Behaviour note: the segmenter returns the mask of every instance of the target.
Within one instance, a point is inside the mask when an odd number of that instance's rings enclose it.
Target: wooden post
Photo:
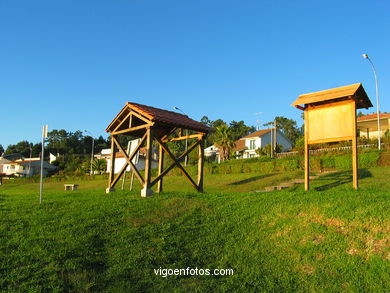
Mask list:
[[[152,195],[151,184],[151,170],[152,150],[152,131],[150,127],[147,128],[146,146],[146,150],[145,169],[145,180],[143,188],[141,191],[141,196],[144,197],[150,196]]]
[[[353,187],[354,189],[358,189],[358,161],[357,142],[357,128],[356,109],[356,102],[353,102],[354,106],[353,107],[352,116],[353,122],[352,120],[353,131],[352,144],[352,148],[353,176]]]
[[[163,172],[164,158],[164,151],[162,147],[160,145],[159,148],[159,155],[158,172],[158,176]],[[160,177],[162,178],[158,181],[157,192],[159,193],[163,191],[163,177]]]
[[[305,139],[305,172],[305,191],[309,191],[310,186],[309,185],[309,177],[310,163],[309,148],[309,143],[308,145],[309,136],[308,138],[309,133],[308,128],[309,130],[308,122],[309,124],[308,113],[308,109],[305,109],[304,113],[305,127],[304,125]]]
[[[203,192],[203,182],[204,164],[204,143],[203,138],[204,137],[200,138],[200,141],[198,145],[198,178],[197,182],[198,186],[198,190],[199,192]]]
[[[115,191],[114,187],[113,189],[112,186],[112,182],[114,181],[115,171],[115,148],[114,135],[112,135],[111,138],[111,155],[110,153],[111,161],[110,170],[108,184],[108,188],[106,189],[106,193],[109,193]]]

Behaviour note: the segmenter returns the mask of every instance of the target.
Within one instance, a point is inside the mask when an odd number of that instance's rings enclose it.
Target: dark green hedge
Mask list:
[[[288,171],[303,170],[304,166],[304,162],[303,155],[299,157],[294,157],[273,159],[265,157],[257,158],[230,160],[219,164],[215,163],[206,163],[204,170],[205,174],[226,174],[249,173],[267,173]],[[320,156],[316,155],[310,157],[310,169],[316,171],[330,169],[352,169],[352,155],[350,154],[324,155]],[[381,156],[387,152],[370,151],[362,150],[359,154],[358,160],[359,168],[366,168],[378,166],[378,162]],[[197,166],[189,166],[185,168],[190,175],[197,175]],[[177,168],[175,168],[169,173],[173,175],[181,175],[181,171]]]
[[[259,159],[255,158],[234,160],[223,162],[219,164],[215,163],[205,163],[205,174],[226,174],[249,173],[267,173],[289,171],[298,170],[302,170],[304,166],[304,162],[303,157],[296,157],[272,159],[263,157]],[[336,169],[348,169],[352,168],[352,158],[351,154],[334,155],[311,156],[310,161],[310,166],[311,170]],[[359,168],[366,168],[378,166],[378,162],[380,157],[380,152],[376,151],[364,151],[359,154],[358,163],[359,161]],[[189,166],[185,169],[192,175],[197,174],[197,166]],[[175,168],[172,174],[178,175],[181,174],[180,170]]]

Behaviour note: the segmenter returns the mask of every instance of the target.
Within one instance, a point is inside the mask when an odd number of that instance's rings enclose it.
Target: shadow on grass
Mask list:
[[[230,185],[239,185],[248,183],[262,179],[275,175],[271,173],[272,174],[265,174],[253,177],[252,177],[242,180],[227,184]]]
[[[352,172],[353,171],[349,170],[348,171],[344,171],[338,172],[323,176],[316,180],[317,181],[334,181],[320,186],[315,187],[316,192],[317,191],[322,191],[329,190],[329,189],[337,187],[344,184],[351,183],[353,178],[352,177]],[[372,177],[372,174],[366,169],[359,169],[358,174],[358,178],[361,179],[369,177]]]

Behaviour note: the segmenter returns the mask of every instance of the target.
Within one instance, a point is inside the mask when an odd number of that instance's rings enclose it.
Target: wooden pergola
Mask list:
[[[111,139],[111,163],[107,193],[113,191],[116,184],[129,165],[134,172],[135,176],[142,185],[141,196],[145,197],[152,195],[152,187],[157,184],[157,192],[163,191],[163,177],[171,170],[175,167],[179,168],[183,174],[197,191],[203,192],[204,142],[205,137],[210,131],[209,127],[182,114],[135,103],[127,102],[125,106],[108,126],[106,130],[110,135]],[[181,163],[189,153],[196,148],[198,148],[198,175],[196,181],[190,176]],[[196,140],[177,158],[168,147],[168,143],[182,140]],[[140,138],[139,143],[131,153],[127,154],[124,148],[120,143],[118,139],[118,135],[123,135]],[[135,156],[143,144],[146,144],[146,151],[144,177],[132,161]],[[152,145],[154,139],[159,146],[158,167],[158,174],[156,178],[152,179],[151,173]],[[116,148],[124,156],[126,162],[117,175],[115,173],[115,158]],[[164,169],[164,157],[165,153],[172,160],[172,164]],[[187,130],[186,135],[183,135],[183,130]],[[189,135],[188,131],[192,131]]]
[[[357,128],[356,109],[365,108],[373,107],[361,83],[351,85],[302,95],[291,105],[299,109],[304,111],[305,127],[304,126],[305,136],[305,191],[309,190],[309,171],[310,167],[309,160],[309,145],[314,144],[343,141],[352,140],[353,188],[358,189],[358,166],[357,143]]]

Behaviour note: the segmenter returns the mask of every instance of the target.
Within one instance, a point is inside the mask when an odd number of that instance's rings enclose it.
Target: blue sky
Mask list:
[[[361,53],[368,53],[376,66],[379,77],[381,110],[390,112],[390,2],[385,0],[357,1],[265,1],[245,0],[229,1],[177,0],[151,1],[147,0],[79,1],[4,1],[0,2],[0,59],[0,102],[2,122],[0,142],[4,147],[22,140],[39,142],[42,124],[49,124],[49,129],[88,130],[96,136],[105,134],[106,127],[128,100],[166,109],[178,106],[193,119],[200,119],[204,114],[212,120],[221,118],[228,122],[243,120],[250,125],[255,125],[258,118],[264,124],[279,115],[295,119],[301,124],[300,111],[289,105],[301,94],[361,82],[375,106],[375,82],[369,63],[361,57]],[[377,109],[372,108],[364,113],[371,113]]]

